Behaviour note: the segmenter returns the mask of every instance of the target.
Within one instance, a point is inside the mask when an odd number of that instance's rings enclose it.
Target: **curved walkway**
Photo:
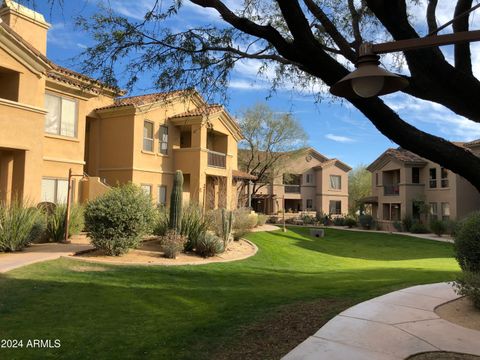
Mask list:
[[[440,283],[411,287],[387,294],[356,305],[346,310],[328,322],[316,333],[298,346],[282,359],[289,360],[344,360],[348,359],[363,360],[383,360],[404,359],[411,355],[423,352],[434,351],[447,351],[480,355],[480,332],[462,327],[442,319],[434,312],[435,307],[459,297],[448,283]]]

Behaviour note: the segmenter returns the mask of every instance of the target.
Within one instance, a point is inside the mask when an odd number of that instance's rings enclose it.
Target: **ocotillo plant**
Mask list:
[[[183,174],[181,170],[177,170],[175,174],[171,196],[170,207],[170,212],[169,227],[179,233],[181,232],[182,211],[183,193]]]
[[[230,240],[232,228],[233,220],[233,212],[231,211],[228,212],[228,216],[226,213],[226,209],[222,209],[222,228],[221,226],[222,232],[222,237],[224,244],[224,246],[225,250]]]

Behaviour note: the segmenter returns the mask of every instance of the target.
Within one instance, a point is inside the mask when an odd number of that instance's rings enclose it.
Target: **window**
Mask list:
[[[311,199],[307,199],[306,202],[306,209],[313,209],[313,200]]]
[[[335,201],[331,200],[329,204],[329,213],[337,215],[342,213],[341,208],[341,201]]]
[[[153,123],[149,121],[144,121],[143,140],[143,150],[153,152],[154,146],[153,132],[154,126],[153,128]]]
[[[413,167],[412,170],[412,183],[415,184],[419,184],[420,182],[420,168],[416,167]]]
[[[330,175],[330,187],[331,189],[340,190],[341,188],[341,176],[335,175]]]
[[[157,202],[159,205],[166,206],[167,190],[166,186],[162,185],[161,185],[159,186],[158,187],[158,200]]]
[[[306,174],[306,183],[311,183],[311,174]]]
[[[378,187],[379,184],[379,174],[377,171],[375,174],[375,182]]]
[[[441,168],[441,187],[444,188],[448,188],[449,186],[448,174],[448,170],[444,168]]]
[[[50,202],[59,204],[66,203],[68,191],[68,180],[60,179],[43,178],[41,186],[42,186],[42,202]]]
[[[437,173],[436,168],[431,168],[429,171],[429,177],[430,175],[429,182],[429,187],[432,188],[436,188],[437,186]]]
[[[395,203],[389,204],[391,203],[384,203],[383,206],[383,220],[395,221],[399,221],[401,217],[401,204]]]
[[[295,174],[283,174],[283,184],[286,185],[300,185],[301,183],[301,175]]]
[[[437,203],[430,203],[430,218],[436,220],[438,219],[438,208]]]
[[[45,94],[45,107],[47,111],[45,122],[45,132],[47,133],[71,137],[76,137],[77,117],[77,101],[50,94]]]
[[[142,189],[145,193],[146,194],[150,196],[151,196],[152,189],[151,185],[146,184],[142,184],[141,187]]]
[[[160,126],[159,135],[159,152],[162,154],[167,155],[168,153],[168,127],[164,125],[162,125]]]
[[[450,208],[449,203],[441,203],[441,206],[442,220],[445,221],[450,219]]]

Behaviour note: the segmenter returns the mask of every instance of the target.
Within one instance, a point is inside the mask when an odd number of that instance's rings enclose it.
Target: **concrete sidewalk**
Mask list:
[[[80,237],[73,238],[71,244],[50,243],[40,244],[34,244],[26,248],[22,251],[11,253],[0,253],[0,273],[4,273],[10,270],[38,262],[56,259],[65,256],[71,255],[79,251],[91,249],[92,247],[84,238]]]
[[[363,360],[377,360],[404,359],[414,354],[432,351],[446,351],[471,354],[480,356],[480,331],[470,330],[442,319],[433,311],[437,306],[460,297],[454,293],[451,285],[447,283],[416,286],[387,294],[353,306],[332,319],[317,332],[298,346],[282,359],[289,360],[344,360],[348,359]]]

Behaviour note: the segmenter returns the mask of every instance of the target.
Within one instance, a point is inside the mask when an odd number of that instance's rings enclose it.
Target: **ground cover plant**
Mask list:
[[[253,233],[246,236],[260,248],[255,256],[242,261],[195,266],[158,267],[154,266],[116,266],[63,259],[31,265],[0,275],[0,327],[3,338],[59,338],[62,345],[60,349],[41,349],[41,358],[72,359],[99,358],[103,359],[136,358],[169,359],[278,359],[313,333],[334,315],[351,305],[385,293],[412,285],[454,280],[460,273],[454,257],[452,244],[419,239],[395,234],[353,232],[326,228],[326,238],[310,238],[308,228],[292,227],[287,232]],[[0,349],[2,358],[39,359],[39,349]]]

